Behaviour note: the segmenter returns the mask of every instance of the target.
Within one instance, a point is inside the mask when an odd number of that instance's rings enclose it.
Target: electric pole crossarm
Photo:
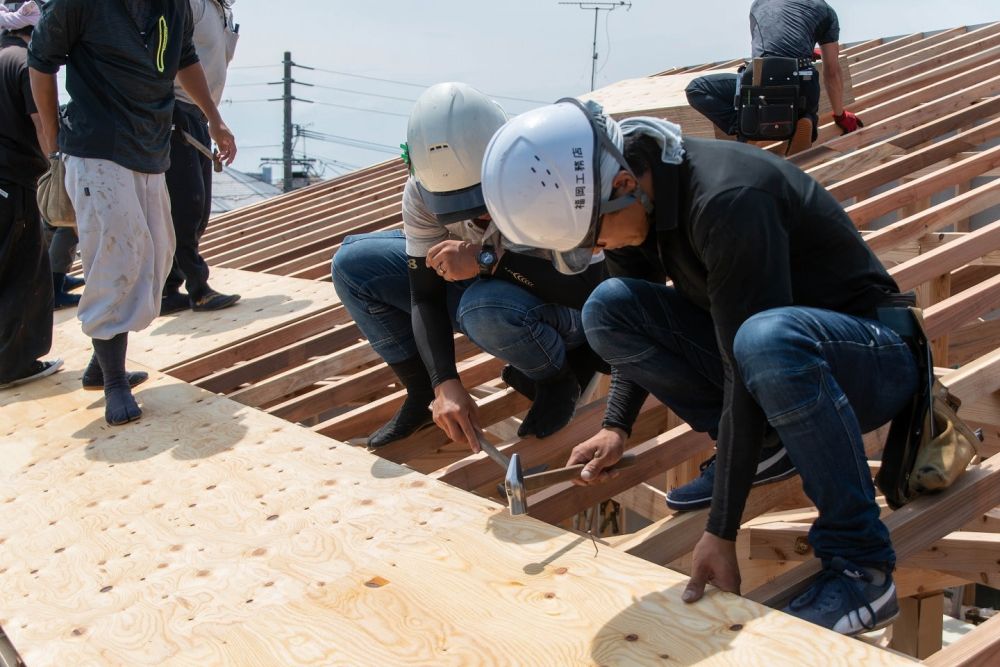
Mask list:
[[[597,33],[599,12],[603,11],[608,12],[613,11],[619,7],[624,6],[628,11],[631,7],[632,3],[627,0],[620,0],[613,2],[575,2],[567,1],[559,2],[560,5],[574,5],[581,9],[594,11],[594,21],[591,66],[591,79],[590,88],[592,92],[595,87],[596,66],[598,58],[597,45]]]

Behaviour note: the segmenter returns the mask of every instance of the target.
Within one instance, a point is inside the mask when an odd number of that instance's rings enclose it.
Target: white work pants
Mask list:
[[[171,267],[175,244],[169,198],[163,174],[144,174],[127,169],[109,160],[66,156],[66,187],[76,212],[80,248],[86,285],[77,311],[84,333],[93,338],[107,340],[123,332],[143,330],[158,316],[163,286]]]

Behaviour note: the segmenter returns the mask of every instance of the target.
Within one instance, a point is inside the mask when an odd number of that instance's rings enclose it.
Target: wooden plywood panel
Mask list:
[[[160,370],[197,358],[277,327],[337,305],[339,300],[330,284],[238,270],[213,267],[211,281],[213,288],[224,293],[238,293],[243,296],[236,306],[215,312],[195,312],[188,310],[172,315],[155,319],[144,331],[129,335],[128,359]],[[92,344],[80,328],[75,309],[58,311],[55,315],[56,337],[51,353],[61,356],[88,354]]]
[[[605,547],[595,556],[590,541],[526,517],[513,519],[499,506],[277,419],[153,372],[153,379],[137,393],[147,409],[141,422],[117,429],[104,425],[99,401],[81,391],[67,391],[56,376],[0,394],[0,434],[16,439],[26,462],[6,474],[0,501],[0,624],[28,664],[88,665],[461,664],[659,664],[740,665],[804,664],[817,650],[847,665],[909,664],[902,658],[828,632],[731,595],[715,593],[693,607],[679,601],[684,577]]]

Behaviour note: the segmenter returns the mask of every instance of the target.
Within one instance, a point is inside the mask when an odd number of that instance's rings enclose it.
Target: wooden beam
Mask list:
[[[890,531],[897,557],[900,561],[928,547],[956,527],[1000,504],[1000,454],[970,469],[950,488],[938,495],[920,497],[889,515],[884,522]],[[806,588],[813,577],[819,573],[820,565],[817,559],[813,559],[746,595],[751,599],[773,607],[780,607]]]
[[[1000,615],[996,615],[968,634],[960,638],[954,643],[925,659],[923,664],[929,667],[996,667],[998,654],[1000,654]]]
[[[899,599],[900,617],[893,623],[892,636],[889,648],[920,659],[925,658],[940,650],[942,643],[944,604],[944,595],[939,591],[915,597]]]
[[[949,534],[933,543],[930,547],[899,560],[901,564],[916,568],[976,573],[980,572],[995,576],[1000,574],[1000,534],[957,531]],[[775,522],[750,526],[750,557],[783,561],[796,560],[806,560],[814,556],[808,541],[809,524]]]
[[[971,262],[987,253],[1000,249],[1000,219],[974,232],[970,232],[952,243],[942,245],[892,268],[889,272],[903,291],[909,290],[940,275],[945,270],[949,271]]]

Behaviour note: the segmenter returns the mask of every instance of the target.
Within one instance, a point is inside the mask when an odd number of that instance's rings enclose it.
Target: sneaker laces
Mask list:
[[[707,469],[715,464],[716,460],[716,455],[713,454],[711,457],[699,464],[699,472],[704,473]]]
[[[833,611],[839,608],[837,591],[845,591],[850,604],[851,611],[864,607],[870,613],[867,621],[858,614],[862,626],[867,630],[874,630],[876,615],[868,599],[861,594],[856,584],[860,581],[871,582],[873,577],[862,568],[844,561],[844,565],[840,567],[828,566],[824,568],[809,590],[791,601],[790,609],[797,610],[810,605],[814,602],[824,611]]]

